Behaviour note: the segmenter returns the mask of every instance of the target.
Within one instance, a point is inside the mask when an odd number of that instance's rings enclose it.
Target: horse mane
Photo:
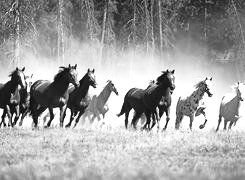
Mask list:
[[[236,83],[231,86],[232,90],[233,91],[237,93],[238,89],[240,91],[242,91],[241,87],[242,85],[244,89],[244,84],[241,82],[238,83]]]
[[[196,88],[196,89],[200,87],[201,87],[201,85],[205,83],[202,79],[201,81],[200,81],[193,86]]]
[[[9,75],[9,77],[14,77],[12,76],[17,75],[17,70],[12,71]]]
[[[69,68],[62,68],[62,70],[60,70],[56,75],[55,74],[54,81],[60,81],[58,80],[62,79],[63,75],[69,71],[71,69]]]
[[[84,83],[82,82],[84,82],[86,77],[88,76],[88,72],[81,78],[83,79],[80,79],[79,83],[80,85]]]
[[[156,84],[160,85],[158,84],[162,82],[160,81],[170,72],[166,71],[162,71],[162,73],[156,80]],[[154,80],[153,79],[153,81],[154,81]]]

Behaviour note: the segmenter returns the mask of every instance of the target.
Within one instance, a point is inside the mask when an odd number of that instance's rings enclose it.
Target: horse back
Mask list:
[[[227,95],[223,96],[222,101],[221,99],[219,114],[225,118],[225,119],[230,120],[234,120],[235,116],[237,115],[237,116],[239,115],[239,111],[238,98],[233,94],[225,94]]]
[[[31,87],[31,90],[29,91],[33,92],[34,91],[42,93],[46,90],[48,90],[46,89],[50,86],[51,82],[47,80],[37,80],[36,83],[35,81]]]
[[[127,93],[126,92],[125,99],[130,98],[138,99],[142,99],[144,95],[144,90],[139,88],[134,88],[130,89]]]

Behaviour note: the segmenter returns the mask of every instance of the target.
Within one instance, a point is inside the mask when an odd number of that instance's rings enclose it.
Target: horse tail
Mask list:
[[[178,114],[180,106],[180,102],[181,98],[180,96],[177,102],[176,109],[176,114]]]
[[[130,105],[124,98],[124,102],[121,109],[120,113],[117,114],[118,118],[119,117],[125,113],[126,111],[127,113],[127,110]]]

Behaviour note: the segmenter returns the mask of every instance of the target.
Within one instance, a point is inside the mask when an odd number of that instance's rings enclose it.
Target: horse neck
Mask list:
[[[199,88],[193,92],[190,97],[195,98],[198,102],[202,99],[204,95],[204,91],[200,88]]]
[[[9,81],[8,82],[10,90],[9,88],[9,90],[11,93],[15,92],[18,87],[18,83],[15,82],[11,80]]]
[[[86,96],[88,92],[89,88],[90,85],[89,85],[87,81],[83,81],[83,83],[81,83],[77,91],[80,97],[82,97],[82,98]]]
[[[163,83],[161,84],[156,86],[156,89],[155,87],[152,93],[153,94],[155,94],[156,100],[156,104],[158,104],[163,96],[165,95],[167,90],[169,87],[167,86]]]
[[[101,92],[98,97],[99,100],[100,98],[100,103],[101,101],[104,105],[106,103],[109,98],[109,97],[111,93],[111,89],[110,91],[108,84]]]
[[[65,79],[62,79],[55,81],[51,84],[53,84],[55,89],[57,89],[57,92],[61,93],[58,95],[61,95],[65,93],[68,89],[69,85],[69,81]]]

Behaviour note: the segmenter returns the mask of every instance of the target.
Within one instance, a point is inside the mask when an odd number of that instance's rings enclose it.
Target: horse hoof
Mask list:
[[[50,127],[47,125],[44,126],[45,130],[46,129]]]
[[[200,125],[199,128],[199,129],[203,129],[205,126],[204,125]]]
[[[65,128],[70,128],[70,125],[66,125]]]

